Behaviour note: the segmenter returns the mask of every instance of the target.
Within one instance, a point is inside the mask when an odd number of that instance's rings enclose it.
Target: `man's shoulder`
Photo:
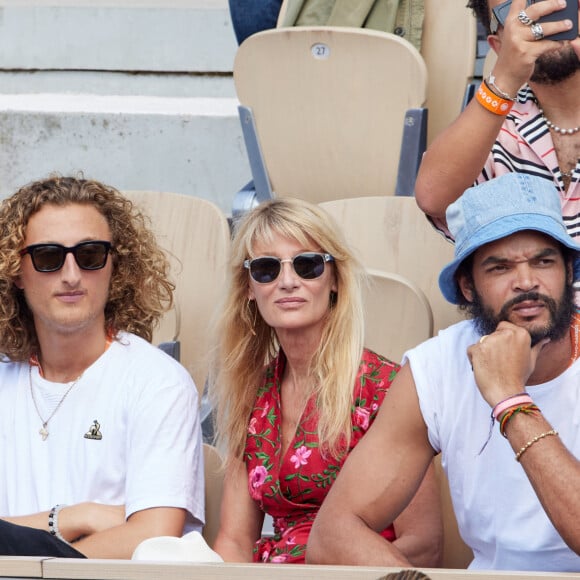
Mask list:
[[[126,332],[119,332],[112,346],[109,361],[105,360],[104,363],[110,362],[117,368],[121,367],[135,376],[152,379],[162,377],[164,383],[175,382],[182,382],[187,383],[192,382],[191,376],[188,372],[180,363],[157,347],[136,335]]]
[[[473,320],[463,320],[439,331],[437,335],[418,346],[417,349],[427,349],[438,348],[445,349],[452,345],[463,344],[463,343],[472,344],[477,337],[477,332]]]
[[[12,361],[7,358],[0,358],[0,384],[11,378],[16,378],[20,373],[23,367],[24,363],[20,362],[16,362]]]

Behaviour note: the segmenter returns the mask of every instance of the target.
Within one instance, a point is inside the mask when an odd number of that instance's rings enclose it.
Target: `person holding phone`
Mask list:
[[[488,32],[488,42],[498,57],[491,74],[484,80],[475,97],[453,123],[435,139],[425,154],[416,180],[416,198],[419,205],[438,227],[451,237],[446,227],[445,209],[473,183],[480,183],[509,172],[521,172],[539,176],[554,183],[559,193],[563,214],[570,236],[580,236],[580,70],[578,28],[578,0],[540,0],[532,3],[528,0],[469,0],[468,5]],[[566,36],[567,40],[552,40],[553,35]]]

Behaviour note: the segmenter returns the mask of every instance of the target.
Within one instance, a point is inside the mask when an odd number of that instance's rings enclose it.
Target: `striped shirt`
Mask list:
[[[498,176],[511,172],[520,172],[538,176],[553,181],[560,195],[564,222],[571,237],[580,236],[580,162],[576,165],[567,191],[566,191],[550,131],[540,111],[534,95],[530,87],[526,85],[518,92],[518,98],[511,111],[506,118],[481,173],[477,179],[476,184],[482,183]],[[443,220],[430,218],[433,223],[448,239],[453,240]]]

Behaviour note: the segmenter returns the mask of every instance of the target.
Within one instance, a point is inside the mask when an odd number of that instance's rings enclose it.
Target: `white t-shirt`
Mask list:
[[[476,569],[555,571],[580,571],[580,557],[567,547],[547,517],[522,467],[514,458],[514,452],[495,424],[491,438],[484,450],[479,453],[489,435],[491,408],[478,391],[466,350],[480,338],[470,320],[452,326],[406,354],[404,360],[409,360],[417,389],[422,414],[428,428],[428,436],[433,449],[442,452],[442,464],[448,476],[453,504],[462,538],[473,549],[475,558],[470,567]],[[576,362],[557,378],[547,383],[525,388],[550,424],[559,432],[561,440],[576,457],[580,457],[580,360]]]
[[[163,506],[185,508],[189,513],[186,531],[199,528],[204,519],[203,455],[197,392],[190,375],[181,365],[160,350],[135,335],[120,332],[118,337],[101,357],[85,371],[48,422],[48,437],[44,441],[39,432],[42,424],[31,394],[31,383],[38,409],[44,421],[51,415],[70,385],[49,382],[38,375],[38,367],[33,367],[29,378],[29,364],[0,362],[0,515],[15,516],[47,510],[57,504],[72,504],[88,501],[126,506],[126,516],[144,509]]]

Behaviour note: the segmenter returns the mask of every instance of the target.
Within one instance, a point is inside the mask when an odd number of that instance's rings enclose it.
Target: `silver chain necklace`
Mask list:
[[[49,422],[54,416],[59,409],[70,392],[78,383],[82,377],[83,373],[77,377],[74,381],[71,382],[69,386],[52,412],[46,420],[42,417],[35,397],[32,379],[32,365],[29,363],[29,384],[32,398],[36,412],[42,424],[39,434],[44,442],[48,438],[49,432],[47,428]]]

